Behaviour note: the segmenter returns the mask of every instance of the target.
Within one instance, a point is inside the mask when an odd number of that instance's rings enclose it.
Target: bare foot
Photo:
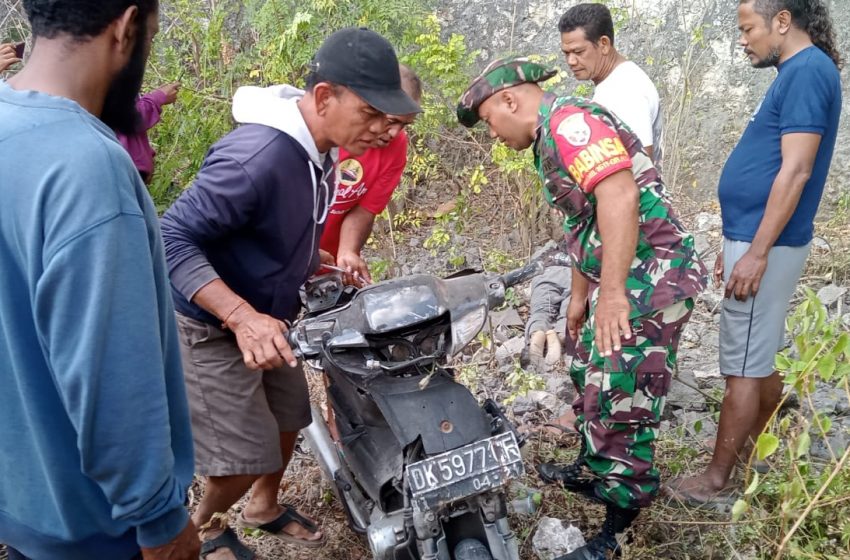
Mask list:
[[[727,485],[726,481],[722,481],[712,478],[705,474],[694,477],[684,477],[676,478],[663,485],[662,490],[666,495],[673,498],[677,498],[687,502],[710,502],[720,494],[728,492],[731,488]]]

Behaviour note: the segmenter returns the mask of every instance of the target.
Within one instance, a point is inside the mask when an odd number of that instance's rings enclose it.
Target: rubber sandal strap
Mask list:
[[[300,525],[312,533],[317,532],[319,528],[315,523],[301,515],[297,511],[292,505],[286,504],[281,504],[284,510],[276,519],[268,523],[256,526],[266,532],[277,534],[289,523],[294,522]]]
[[[256,560],[255,554],[243,544],[239,540],[235,532],[229,526],[222,534],[215,538],[202,543],[200,554],[200,558],[205,558],[214,551],[223,548],[229,549],[238,560]]]

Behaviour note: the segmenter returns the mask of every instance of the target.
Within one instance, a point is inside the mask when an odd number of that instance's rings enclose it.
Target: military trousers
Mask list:
[[[693,299],[687,299],[650,314],[632,319],[633,336],[628,340],[623,340],[621,350],[603,358],[594,343],[595,327],[595,300],[591,303],[589,316],[580,335],[570,372],[578,397],[572,405],[577,418],[576,427],[586,446],[585,461],[590,470],[600,478],[594,489],[596,497],[607,503],[630,509],[648,506],[659,490],[659,473],[654,463],[654,446],[676,362],[676,356],[682,331],[691,315],[694,304]]]

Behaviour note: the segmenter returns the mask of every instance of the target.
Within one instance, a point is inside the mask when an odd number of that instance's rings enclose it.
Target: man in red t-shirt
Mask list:
[[[353,156],[343,149],[339,149],[339,162],[340,178],[335,200],[328,214],[319,248],[335,258],[336,265],[367,282],[371,282],[367,264],[360,254],[361,250],[371,233],[375,217],[386,208],[394,191],[398,187],[407,159],[407,136],[403,129],[414,121],[416,114],[403,115],[389,115],[390,126],[385,134],[380,137],[377,145],[359,156]],[[402,88],[413,99],[420,102],[422,89],[421,81],[410,68],[400,64]]]

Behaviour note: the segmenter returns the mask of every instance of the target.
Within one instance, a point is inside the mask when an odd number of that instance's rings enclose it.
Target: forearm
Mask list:
[[[588,297],[590,284],[586,277],[585,277],[578,271],[577,266],[573,266],[572,269],[571,294],[570,296],[572,301],[586,301]]]
[[[351,253],[359,255],[363,247],[371,234],[372,229],[376,215],[358,206],[348,212],[341,226],[340,239],[338,254],[343,253]]]
[[[809,175],[803,172],[791,172],[780,170],[771,189],[764,215],[751,245],[751,251],[762,257],[766,257],[772,247],[794,213],[796,209]]]
[[[246,308],[252,308],[247,302],[227,286],[224,281],[219,278],[210,282],[199,289],[192,300],[192,302],[219,319],[224,323],[238,310],[242,311]]]
[[[161,117],[162,107],[166,100],[165,94],[159,90],[155,90],[137,99],[136,108],[140,116],[141,123],[144,129],[148,130],[157,124]]]

